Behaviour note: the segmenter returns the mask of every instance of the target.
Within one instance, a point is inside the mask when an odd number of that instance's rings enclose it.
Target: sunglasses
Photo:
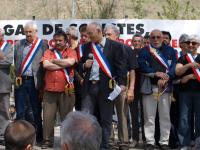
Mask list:
[[[161,36],[152,36],[149,38],[154,39],[161,39]]]
[[[197,42],[187,41],[185,42],[183,43],[185,43],[189,45],[190,45],[190,43],[193,45],[197,45],[198,43]]]

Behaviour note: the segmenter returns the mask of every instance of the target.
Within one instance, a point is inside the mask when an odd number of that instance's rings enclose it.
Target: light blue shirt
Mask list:
[[[94,61],[91,69],[90,76],[89,80],[99,80],[99,65],[96,59],[93,57],[93,61]],[[104,47],[106,42],[106,38],[104,36],[101,42],[100,41],[100,46],[102,50],[102,52]]]
[[[27,41],[26,40],[25,46],[23,52],[23,62],[26,57],[32,45],[32,43],[30,43]],[[33,76],[32,67],[32,63],[31,63],[27,70],[23,73],[23,75],[28,76]]]

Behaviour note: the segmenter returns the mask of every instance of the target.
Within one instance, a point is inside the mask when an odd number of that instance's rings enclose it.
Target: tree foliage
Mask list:
[[[191,0],[187,0],[186,3],[185,2],[183,6],[183,2],[180,0],[166,0],[166,5],[164,5],[162,6],[163,10],[163,12],[157,12],[159,18],[162,19],[194,19],[198,18],[198,17],[200,13],[198,10],[191,5]]]

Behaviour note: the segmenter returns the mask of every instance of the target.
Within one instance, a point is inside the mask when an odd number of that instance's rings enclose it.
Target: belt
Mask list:
[[[98,80],[90,80],[90,83],[92,84],[96,84],[100,81]]]
[[[22,76],[23,81],[24,80],[28,80],[33,79],[35,78],[32,76]]]

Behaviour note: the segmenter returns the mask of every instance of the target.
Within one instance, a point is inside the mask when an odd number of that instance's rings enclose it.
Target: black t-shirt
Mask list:
[[[180,91],[189,91],[196,92],[200,92],[200,83],[197,79],[193,80],[195,79],[190,79],[188,82],[183,84],[184,83],[180,83]],[[179,58],[178,63],[185,65],[189,63],[188,62],[186,58],[186,55],[183,55],[183,56]],[[188,69],[181,77],[181,78],[187,75],[192,74],[194,73],[192,69],[192,68]],[[200,55],[199,53],[195,59],[196,62],[199,63],[200,63]]]
[[[126,53],[127,57],[126,55],[127,61],[127,70],[129,71],[134,70],[139,67],[138,66],[138,65],[136,56],[131,47],[130,47],[126,45],[124,45],[124,46]]]

